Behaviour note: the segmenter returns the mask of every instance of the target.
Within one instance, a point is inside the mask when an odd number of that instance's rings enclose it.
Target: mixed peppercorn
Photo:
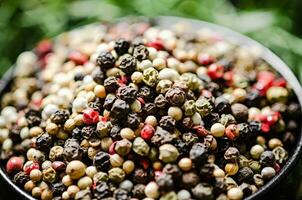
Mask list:
[[[297,120],[300,116],[300,107],[288,83],[261,58],[261,52],[236,45],[224,40],[217,33],[202,29],[198,31],[190,32],[183,26],[179,25],[173,30],[165,30],[151,26],[145,22],[129,24],[124,22],[113,25],[99,25],[89,26],[60,35],[55,41],[45,40],[38,44],[34,51],[21,53],[17,61],[16,75],[10,91],[2,97],[2,109],[0,117],[0,126],[1,160],[6,161],[6,170],[14,183],[36,198],[44,200],[55,199],[116,199],[120,200],[133,199],[187,200],[196,199],[240,200],[254,193],[279,173],[289,156],[299,127]]]

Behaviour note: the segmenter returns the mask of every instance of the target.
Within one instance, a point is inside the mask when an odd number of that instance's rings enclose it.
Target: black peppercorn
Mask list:
[[[121,140],[121,137],[120,132],[122,128],[118,125],[116,124],[115,126],[114,124],[110,131],[110,137],[114,140]]]
[[[91,108],[96,111],[100,113],[101,113],[101,109],[103,104],[103,102],[100,98],[96,98],[96,100],[92,102],[90,102],[88,103],[88,107]]]
[[[193,144],[198,142],[199,140],[198,136],[195,134],[190,132],[186,132],[188,133],[184,133],[182,136],[182,139],[184,143],[185,143],[189,146],[192,146]]]
[[[27,120],[28,126],[31,127],[35,126],[39,126],[42,120],[41,118],[41,114],[40,111],[31,109],[29,110],[25,113],[25,116]]]
[[[66,161],[79,160],[81,160],[83,155],[83,150],[76,139],[71,138],[66,140],[64,145],[63,156]]]
[[[168,192],[172,190],[173,190],[174,186],[173,179],[171,175],[163,173],[164,174],[162,174],[158,177],[156,178],[156,182],[159,188],[159,191],[162,192]]]
[[[119,87],[119,85],[118,81],[116,77],[111,76],[107,78],[104,81],[104,86],[106,90],[106,92],[111,93],[115,92]]]
[[[250,122],[249,123],[249,130],[251,133],[251,135],[255,135],[261,132],[261,122],[256,121],[252,121]]]
[[[199,184],[195,186],[195,187],[191,189],[193,196],[198,200],[210,200],[214,199],[213,189],[209,184],[205,183],[199,183]]]
[[[200,169],[199,174],[201,179],[207,181],[207,182],[211,181],[214,177],[214,173],[213,175],[215,167],[213,164],[211,164],[207,163],[203,165]]]
[[[99,68],[96,68],[92,73],[92,77],[94,81],[98,84],[102,84],[104,83],[105,75],[103,71]]]
[[[198,175],[196,173],[192,172],[186,172],[188,173],[184,173],[182,176],[182,183],[184,188],[189,189],[193,188],[194,187],[199,183],[200,179]]]
[[[236,177],[237,175],[237,179],[236,179],[239,184],[244,182],[249,183],[253,181],[253,178],[254,174],[252,169],[248,167],[244,167],[242,168],[238,171]]]
[[[127,114],[129,110],[129,106],[124,100],[118,99],[113,103],[110,114],[110,117],[114,118],[118,120],[118,119],[122,119],[127,116]]]
[[[54,196],[61,196],[64,191],[66,190],[66,186],[61,182],[56,182],[58,183],[53,183],[51,186],[51,191],[52,191]]]
[[[168,102],[165,97],[161,94],[159,95],[155,98],[154,102],[157,107],[157,108],[161,109],[165,109],[167,107],[168,103]]]
[[[231,106],[231,108],[232,112],[237,122],[243,122],[247,121],[248,117],[248,107],[245,106],[245,105],[238,103],[236,103]]]
[[[175,127],[176,121],[170,116],[163,116],[159,122],[159,125],[164,129],[168,131],[173,131]]]
[[[257,106],[260,104],[261,100],[261,96],[259,91],[254,89],[254,90],[249,91],[246,96],[245,104],[250,107]]]
[[[81,131],[81,134],[84,139],[89,139],[93,136],[96,135],[96,127],[94,126],[84,126]]]
[[[292,102],[288,105],[287,110],[288,115],[289,113],[290,118],[298,119],[301,115],[301,107],[299,103],[295,102]]]
[[[253,190],[250,184],[244,183],[242,183],[239,187],[242,191],[245,197],[246,196],[250,196],[253,192]]]
[[[215,123],[219,122],[220,118],[219,114],[217,113],[211,113],[207,115],[203,118],[203,121],[206,127],[209,128]]]
[[[110,168],[111,164],[110,166],[110,155],[108,153],[101,151],[97,153],[94,157],[93,161],[93,165],[100,171],[107,172]]]
[[[90,200],[92,196],[91,191],[88,189],[84,189],[86,190],[81,190],[78,192],[76,194],[74,199],[77,200]]]
[[[114,199],[117,200],[127,200],[129,199],[128,192],[126,190],[119,188],[115,190],[113,194]]]
[[[117,97],[127,102],[128,103],[132,103],[136,98],[136,96],[137,92],[135,88],[128,86],[123,86],[119,88],[118,87],[117,93]]]
[[[200,143],[195,143],[192,147],[189,154],[190,155],[190,159],[198,166],[199,166],[206,162],[208,155],[208,151],[205,145],[206,144]]]
[[[137,97],[140,97],[146,101],[152,101],[155,96],[155,94],[154,90],[147,86],[144,86],[140,87],[140,88],[137,94]]]
[[[76,73],[74,76],[74,81],[82,81],[84,78],[85,77],[84,74],[80,73]]]
[[[134,170],[132,177],[133,182],[139,184],[144,184],[148,183],[148,175],[146,171],[140,168],[138,168]]]
[[[190,149],[190,147],[180,139],[174,139],[172,144],[176,147],[180,155],[180,156],[184,156],[188,154]]]
[[[130,46],[130,42],[124,39],[119,39],[115,41],[114,49],[118,55],[121,55],[127,53]]]
[[[111,192],[106,182],[100,181],[102,182],[98,182],[94,188],[93,190],[94,194],[94,197],[98,199],[102,199],[108,197],[112,196],[111,195]]]
[[[171,133],[163,129],[159,126],[157,126],[156,130],[152,138],[151,139],[151,143],[157,146],[163,145],[164,144],[169,143],[173,141],[174,137]]]
[[[107,95],[104,102],[103,107],[104,108],[109,111],[111,110],[112,106],[116,99],[117,99],[115,95]]]
[[[250,128],[248,124],[246,123],[241,123],[237,124],[237,129],[239,132],[239,140],[246,141],[248,141],[251,137],[254,134],[250,131],[249,127]]]
[[[51,121],[56,124],[63,124],[69,119],[69,115],[70,115],[68,110],[57,110],[51,117]]]
[[[175,88],[171,88],[166,92],[165,97],[170,105],[175,106],[180,106],[185,102],[186,98],[186,94],[182,89],[178,87],[173,87]]]
[[[130,75],[131,74],[136,70],[137,60],[132,56],[128,54],[123,55],[120,59],[119,66],[119,67],[123,72]]]
[[[261,166],[265,167],[268,166],[273,166],[275,163],[275,157],[272,151],[265,151],[261,154],[260,158],[260,162]]]
[[[157,109],[155,104],[153,103],[146,103],[143,107],[142,109],[142,113],[144,116],[149,115],[156,115],[157,113]]]
[[[135,130],[136,129],[137,129],[141,121],[141,120],[137,113],[131,113],[129,114],[128,114],[126,123],[127,127],[129,127]]]
[[[106,70],[115,66],[115,60],[116,60],[113,55],[109,52],[101,52],[97,58],[96,60],[96,64],[102,69]]]
[[[216,98],[214,103],[215,109],[218,112],[222,114],[222,113],[226,114],[231,112],[231,106],[228,100],[226,99],[222,96]]]
[[[178,181],[181,177],[182,174],[180,169],[179,169],[177,165],[173,164],[166,164],[163,169],[162,171],[163,173],[171,175],[174,181]]]
[[[147,59],[149,55],[149,51],[148,50],[144,45],[140,44],[138,45],[136,45],[133,49],[133,56],[140,61]]]
[[[13,179],[13,182],[17,185],[23,188],[23,186],[24,186],[26,182],[30,180],[29,176],[25,173],[25,172],[21,171],[16,174],[15,175]]]
[[[138,184],[134,185],[134,186],[132,190],[133,197],[139,199],[143,199],[145,196],[144,189],[145,191],[145,185],[141,184]]]
[[[79,140],[81,140],[82,136],[81,129],[77,127],[73,129],[72,134],[72,138]]]
[[[36,138],[36,148],[40,150],[45,152],[49,151],[52,146],[53,140],[52,142],[52,138],[48,133],[44,133],[42,134]]]

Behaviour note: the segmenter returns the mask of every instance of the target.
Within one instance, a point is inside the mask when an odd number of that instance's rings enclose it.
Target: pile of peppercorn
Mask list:
[[[254,193],[279,173],[290,155],[299,126],[297,120],[300,116],[300,107],[292,90],[285,80],[270,67],[261,57],[261,50],[236,45],[225,40],[215,32],[204,29],[191,31],[181,24],[170,30],[153,27],[144,22],[134,23],[121,22],[113,25],[91,25],[65,33],[52,40],[44,40],[37,45],[34,50],[22,53],[17,60],[15,76],[10,91],[2,97],[0,125],[1,160],[6,163],[6,170],[14,183],[37,199],[47,200],[72,199],[113,199],[122,200],[133,199],[188,200],[195,199],[240,200]]]

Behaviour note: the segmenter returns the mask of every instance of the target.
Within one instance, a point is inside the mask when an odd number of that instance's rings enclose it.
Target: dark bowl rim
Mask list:
[[[242,34],[223,26],[195,19],[188,18],[184,17],[166,16],[162,16],[150,18],[141,16],[131,16],[117,19],[112,21],[112,23],[125,20],[128,21],[133,19],[136,21],[140,21],[151,20],[155,25],[163,28],[167,28],[176,23],[180,22],[184,22],[188,24],[194,28],[200,28],[204,27],[214,31],[221,35],[225,39],[239,45],[250,46],[261,48],[263,54],[261,57],[286,79],[291,86],[294,92],[297,97],[299,104],[302,105],[302,89],[300,84],[298,80],[289,67],[274,53],[266,47],[258,42]],[[297,163],[301,155],[302,149],[302,138],[300,134],[295,148],[290,158],[279,173],[271,180],[262,187],[255,193],[244,199],[249,200],[260,199],[266,195],[281,182],[281,180],[285,179],[286,177]],[[0,173],[1,178],[13,189],[17,191],[22,198],[32,200],[36,199],[14,184],[8,176],[3,169],[3,165],[1,162]],[[2,77],[0,83],[0,94],[2,95],[4,91],[8,86],[13,78],[14,74],[14,64]],[[300,132],[302,134],[302,126]],[[302,119],[299,120],[302,122]]]

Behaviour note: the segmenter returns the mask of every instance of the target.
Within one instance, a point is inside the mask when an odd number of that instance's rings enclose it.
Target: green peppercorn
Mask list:
[[[132,147],[133,151],[139,155],[143,156],[147,156],[149,153],[150,149],[149,145],[140,137],[138,137],[133,141],[133,145]]]
[[[266,95],[267,99],[271,102],[281,102],[285,103],[287,100],[288,95],[288,91],[287,89],[283,87],[273,86],[274,87],[270,87],[267,91]]]
[[[117,167],[113,168],[111,170],[110,169],[108,173],[109,175],[109,179],[114,182],[117,182],[118,183],[123,181],[126,175],[124,171],[120,168]]]
[[[43,180],[47,182],[50,182],[51,183],[55,181],[57,177],[56,175],[56,171],[51,167],[48,168],[43,170]]]
[[[254,160],[250,161],[249,160],[248,166],[256,173],[258,173],[260,171],[261,167],[260,163],[257,161],[252,161]]]
[[[176,147],[170,144],[165,144],[159,147],[159,159],[162,160],[162,161],[167,163],[176,161],[179,155],[179,153]]]
[[[251,157],[258,160],[263,152],[264,152],[264,148],[260,145],[256,145],[252,146],[252,147],[250,151],[250,155],[253,156]]]
[[[107,182],[109,179],[109,177],[107,173],[103,172],[97,172],[93,177],[93,181],[94,183]]]
[[[288,153],[283,147],[279,146],[275,148],[274,147],[273,151],[272,151],[275,157],[276,162],[280,164],[283,164],[288,158]]]
[[[148,68],[143,71],[143,80],[146,85],[153,87],[158,83],[159,79],[158,71],[152,67]]]
[[[123,139],[121,140],[116,142],[115,146],[115,150],[119,155],[124,156],[128,154],[129,154],[130,150],[131,152],[131,147],[133,148],[135,147],[132,147],[132,143],[128,140],[127,139]],[[134,146],[134,143],[133,144]]]
[[[196,112],[195,105],[195,101],[193,100],[189,100],[185,102],[183,106],[184,108],[184,114],[187,116],[191,116]]]

